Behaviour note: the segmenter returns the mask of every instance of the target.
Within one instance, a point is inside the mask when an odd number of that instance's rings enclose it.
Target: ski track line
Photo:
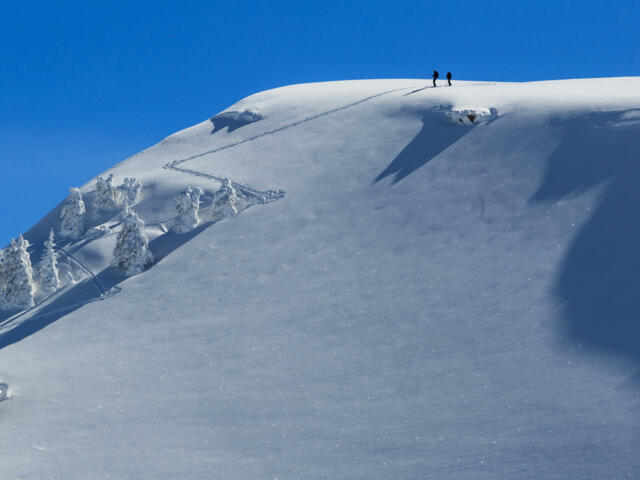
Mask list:
[[[100,292],[99,298],[94,298],[72,304],[50,311],[42,313],[37,313],[28,319],[32,320],[42,315],[48,315],[81,306],[98,300],[102,300],[114,295],[121,291],[120,287],[115,286],[108,290],[106,288],[92,271],[85,263],[62,247],[58,247],[58,251],[62,253],[70,260],[80,267],[89,277]],[[40,308],[45,301],[53,296],[58,292],[54,292],[53,294],[46,298],[40,303],[20,312],[0,323],[0,328],[9,326],[20,318],[29,313]],[[0,333],[1,335],[9,330],[5,330]]]
[[[107,296],[110,294],[87,265],[65,249],[60,246],[59,251],[61,252],[71,260],[75,262],[83,271],[88,274],[101,293],[101,297]]]
[[[223,182],[225,178],[177,166],[193,159],[212,154],[269,136],[308,122],[351,108],[379,97],[400,91],[416,88],[412,86],[385,91],[359,100],[355,102],[307,117],[255,135],[186,158],[173,160],[164,165],[163,168],[212,180]],[[97,277],[85,263],[62,247],[57,249],[75,263],[88,275],[100,292],[100,297],[69,305],[52,311],[34,315],[30,320],[42,315],[47,315],[81,306],[99,300],[105,299],[121,291],[120,287],[115,286],[108,291]],[[246,197],[254,197],[260,205],[272,202],[285,197],[284,190],[273,190],[261,191],[239,183],[231,181],[232,186]],[[41,306],[42,302],[9,318],[0,324],[0,328],[8,326],[16,320]],[[112,231],[109,235],[116,233]],[[6,332],[0,332],[1,335]]]
[[[283,190],[276,190],[260,191],[239,183],[231,181],[232,186],[246,197],[253,197],[257,199],[259,204],[264,204],[272,202],[284,197],[285,193]],[[217,181],[222,182],[226,179],[194,170],[173,166],[167,168],[169,168],[176,171]]]
[[[177,167],[181,164],[190,160],[212,154],[244,144],[294,127],[353,107],[379,97],[400,91],[415,88],[415,86],[385,91],[359,100],[355,102],[307,117],[255,135],[186,158],[173,160],[164,165],[163,168],[219,181],[223,181],[223,178],[189,169]],[[237,189],[256,197],[263,203],[268,203],[284,197],[284,190],[261,192],[244,185],[232,181],[232,185]]]
[[[103,300],[114,294],[104,296],[91,298],[87,300],[64,306],[53,310],[35,314],[26,320],[33,320],[43,316],[54,314],[63,311],[72,310],[93,302]],[[34,310],[39,308],[42,304],[39,304],[26,310],[7,320],[2,324],[0,325],[3,329],[0,332],[0,336],[11,331],[16,327],[8,328],[3,328],[9,326],[21,317]]]

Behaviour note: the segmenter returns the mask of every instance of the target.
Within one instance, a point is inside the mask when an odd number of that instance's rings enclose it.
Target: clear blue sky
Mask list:
[[[516,0],[362,1],[172,1],[63,1],[4,2],[0,19],[0,213],[0,245],[29,227],[66,196],[69,185],[80,185],[108,167],[180,129],[202,121],[251,93],[286,84],[340,79],[428,77],[434,68],[452,71],[457,79],[516,81],[583,77],[640,75],[640,4],[639,0],[601,1],[520,1]]]

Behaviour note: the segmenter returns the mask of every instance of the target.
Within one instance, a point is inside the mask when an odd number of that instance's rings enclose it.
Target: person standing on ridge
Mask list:
[[[433,73],[432,78],[433,76],[433,87],[436,87],[436,80],[439,76],[439,75],[438,71],[434,70]]]
[[[452,85],[451,82],[452,75],[451,72],[449,72],[446,74],[447,82],[448,80],[448,85],[450,86]]]

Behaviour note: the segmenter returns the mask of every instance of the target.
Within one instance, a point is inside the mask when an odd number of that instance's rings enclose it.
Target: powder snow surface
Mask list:
[[[113,293],[102,301],[97,285],[88,277],[31,312],[0,314],[0,477],[10,479],[463,479],[611,479],[640,477],[640,278],[640,156],[640,78],[620,78],[522,83],[455,82],[453,87],[430,88],[426,80],[379,80],[297,85],[255,94],[205,122],[178,133],[110,169],[116,183],[133,176],[143,183],[142,200],[134,208],[146,223],[156,263],[144,273],[127,279],[108,268],[119,223],[117,214],[95,216],[93,236],[62,245]],[[217,221],[207,215],[208,201],[225,177],[256,192],[274,191],[236,216]],[[176,196],[189,186],[203,188],[202,227],[186,235],[170,232]],[[60,205],[25,235],[33,245],[42,245],[52,225],[58,228]],[[451,112],[484,112],[481,123],[451,123]],[[81,188],[89,208],[95,179]]]

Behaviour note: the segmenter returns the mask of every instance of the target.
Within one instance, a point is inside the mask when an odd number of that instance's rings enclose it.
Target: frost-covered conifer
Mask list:
[[[79,238],[84,232],[84,221],[85,207],[80,190],[78,188],[72,187],[68,196],[65,204],[62,208],[60,217],[61,216],[62,221],[61,226],[61,234],[66,237],[73,238]]]
[[[63,277],[62,283],[66,285],[72,285],[76,283],[76,279],[74,278],[73,273],[71,269],[68,268],[63,270],[62,275],[62,279]]]
[[[10,245],[4,249],[1,259],[2,265],[2,276],[4,304],[10,307],[28,308],[34,306],[34,291],[33,272],[30,259],[30,255],[28,251],[29,242],[19,235],[18,239],[12,239]]]
[[[176,198],[178,215],[176,218],[173,229],[178,232],[186,232],[191,230],[199,224],[200,220],[198,215],[200,203],[200,197],[204,192],[198,187],[188,187],[185,191]]]
[[[39,281],[40,289],[46,294],[54,293],[60,286],[60,282],[57,264],[57,254],[55,250],[54,235],[53,228],[50,231],[48,240],[44,242],[44,247],[45,247],[39,269]]]
[[[96,178],[96,191],[93,205],[95,214],[105,211],[115,210],[120,203],[120,192],[113,184],[113,175],[111,174],[106,178],[99,176]]]
[[[140,182],[137,182],[135,178],[128,178],[128,177],[124,179],[123,184],[118,187],[120,191],[120,198],[125,199],[123,200],[131,206],[138,202],[140,195],[142,186]]]
[[[113,265],[122,270],[128,275],[135,275],[144,271],[144,266],[153,261],[153,256],[149,249],[149,241],[145,231],[145,226],[144,222],[133,210],[126,206],[123,213],[122,224],[122,229],[117,238],[114,253]]]
[[[220,188],[214,195],[213,202],[215,211],[225,216],[234,216],[238,214],[239,210],[239,201],[237,192],[228,178],[223,180]]]

